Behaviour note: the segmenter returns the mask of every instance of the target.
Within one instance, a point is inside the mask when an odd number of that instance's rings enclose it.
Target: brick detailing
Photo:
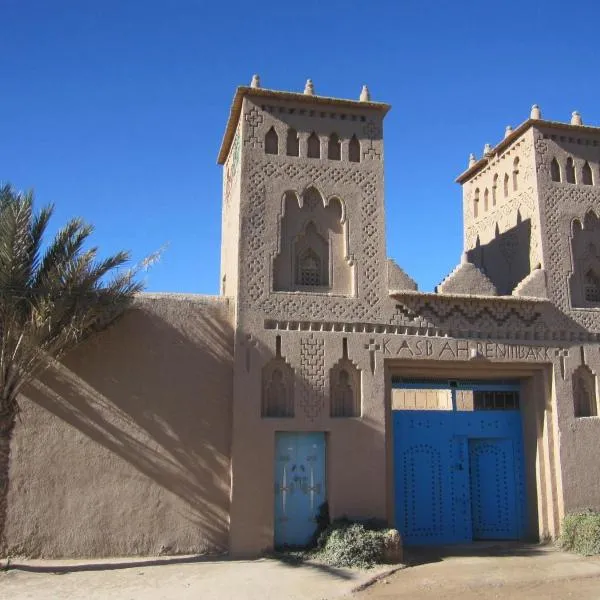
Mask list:
[[[263,122],[264,118],[257,107],[253,107],[245,114],[244,118],[248,124],[246,137],[244,144],[253,148],[263,148],[263,141],[257,136],[257,130]]]
[[[314,336],[312,333],[309,337],[305,337],[300,340],[301,345],[300,360],[300,367],[299,371],[301,376],[300,385],[299,403],[308,418],[312,420],[320,416],[324,406],[325,392],[325,347],[324,338]]]
[[[249,166],[245,195],[248,201],[246,217],[242,219],[241,242],[244,259],[241,264],[241,287],[247,292],[241,296],[241,309],[261,310],[272,318],[282,319],[315,318],[319,319],[332,314],[341,320],[347,321],[383,318],[381,299],[387,295],[385,252],[383,245],[377,243],[379,235],[383,235],[384,228],[381,192],[373,182],[373,173],[368,170],[362,171],[363,166],[338,166],[291,164],[274,160],[254,159]],[[339,297],[296,292],[292,294],[272,293],[270,286],[270,269],[273,258],[277,253],[277,224],[265,224],[265,202],[280,203],[280,197],[267,191],[279,182],[284,182],[287,189],[303,190],[313,185],[328,192],[326,196],[337,190],[342,198],[352,197],[359,187],[360,205],[348,206],[348,217],[354,228],[361,232],[359,240],[351,245],[349,259],[357,265],[358,297]]]
[[[373,160],[381,160],[381,154],[376,149],[373,143],[374,140],[379,140],[381,137],[381,129],[371,120],[364,126],[363,131],[367,137],[369,141],[369,145],[364,149],[363,154],[363,158]]]
[[[546,216],[545,233],[547,240],[547,253],[546,264],[550,266],[548,281],[548,293],[551,300],[574,321],[585,328],[596,332],[600,330],[600,315],[597,311],[585,310],[572,310],[568,282],[573,272],[573,264],[571,246],[571,222],[576,218],[583,222],[585,215],[590,209],[600,213],[600,190],[595,186],[582,186],[565,183],[548,183],[540,189],[542,208]]]

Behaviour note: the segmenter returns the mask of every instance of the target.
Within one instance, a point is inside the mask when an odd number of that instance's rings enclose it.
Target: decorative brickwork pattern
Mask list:
[[[253,107],[243,116],[248,126],[246,129],[246,138],[244,142],[245,146],[248,146],[252,148],[263,148],[263,140],[257,130],[265,119],[257,107]]]
[[[311,335],[301,339],[300,368],[301,380],[298,382],[301,388],[300,395],[300,405],[309,419],[314,419],[320,416],[324,406],[325,390],[325,347],[324,338]]]
[[[567,313],[577,323],[588,329],[595,331],[600,330],[600,315],[597,311],[581,310],[572,311],[569,291],[568,280],[573,273],[574,263],[571,253],[571,246],[570,242],[572,221],[576,218],[583,222],[586,213],[591,209],[599,210],[600,206],[600,188],[589,186],[577,186],[570,184],[555,183],[546,185],[541,191],[541,199],[546,219],[545,228],[547,239],[547,263],[550,267],[548,281],[548,291],[550,299],[556,304],[558,308]]]
[[[224,192],[223,194],[225,206],[229,204],[231,192],[236,181],[239,173],[241,151],[240,132],[238,127],[228,158],[224,166],[225,170],[224,179]]]
[[[366,318],[380,318],[381,300],[386,294],[386,262],[383,245],[378,243],[384,229],[383,212],[379,192],[368,172],[364,172],[355,167],[279,163],[274,161],[256,160],[249,169],[247,196],[248,200],[247,215],[243,220],[241,240],[243,245],[242,286],[248,293],[241,301],[241,307],[262,310],[275,318],[296,318],[301,317],[320,318],[332,314],[341,320],[362,320]],[[277,223],[265,225],[265,202],[280,203],[280,198],[266,192],[276,182],[285,183],[291,189],[302,190],[313,184],[320,189],[335,190],[345,185],[355,192],[359,188],[360,206],[347,207],[348,218],[361,237],[350,247],[349,262],[357,265],[357,272],[359,296],[351,298],[297,293],[291,294],[271,292],[270,270],[273,258],[277,253]],[[339,193],[345,198],[353,194]]]
[[[377,160],[381,160],[381,154],[376,149],[373,142],[381,137],[381,129],[376,123],[371,120],[364,126],[363,130],[365,134],[369,140],[369,145],[362,154],[365,159]]]

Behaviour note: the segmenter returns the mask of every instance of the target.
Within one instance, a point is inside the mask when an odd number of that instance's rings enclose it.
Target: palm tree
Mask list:
[[[92,333],[106,326],[119,315],[143,286],[136,278],[137,269],[120,269],[129,258],[129,253],[121,252],[102,260],[97,260],[97,247],[86,248],[93,227],[78,219],[71,219],[45,247],[43,237],[53,212],[53,206],[46,206],[36,213],[33,208],[33,193],[16,193],[10,185],[0,186],[0,556],[3,548],[6,519],[10,441],[19,407],[18,398],[23,386],[34,379],[54,360],[58,359]]]

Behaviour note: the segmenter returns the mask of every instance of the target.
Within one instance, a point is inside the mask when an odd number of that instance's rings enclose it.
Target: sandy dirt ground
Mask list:
[[[407,555],[413,566],[386,577],[362,592],[353,595],[354,600],[410,599],[415,600],[445,600],[449,599],[472,600],[511,599],[520,600],[561,600],[565,599],[590,600],[600,600],[600,557],[589,558],[562,552],[550,546],[530,546],[520,547],[499,545],[486,548],[478,548],[416,553]]]
[[[46,599],[59,600],[69,599],[104,600],[230,600],[320,600],[343,596],[382,572],[389,571],[389,567],[364,571],[332,568],[324,565],[306,563],[296,566],[270,559],[247,561],[192,561],[188,558],[175,559],[158,559],[154,561],[106,561],[91,563],[80,561],[14,561],[13,568],[0,573],[0,600]]]
[[[361,572],[315,564],[292,565],[271,559],[244,561],[194,559],[188,557],[133,561],[116,560],[87,563],[80,561],[28,561],[17,563],[16,567],[0,573],[0,600],[46,599],[127,600],[326,600],[343,597],[355,600],[395,599],[426,600],[524,599],[541,600],[600,600],[600,557],[588,558],[562,552],[550,546],[503,544],[476,544],[466,547],[406,553],[410,567],[386,576],[391,567]],[[383,578],[361,592],[352,591],[378,576]]]

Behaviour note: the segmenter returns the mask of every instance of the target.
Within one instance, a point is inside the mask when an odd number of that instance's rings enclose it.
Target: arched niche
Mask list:
[[[300,194],[294,191],[287,191],[283,197],[278,239],[278,251],[273,263],[273,291],[302,291],[312,293],[330,293],[344,295],[354,295],[354,267],[348,257],[347,236],[347,225],[343,202],[337,196],[325,199],[315,187],[310,187]]]
[[[558,160],[554,157],[551,162],[550,165],[550,170],[551,178],[553,182],[561,182],[561,173],[560,166]]]
[[[281,338],[277,335],[276,342],[276,356],[264,366],[262,372],[262,389],[261,412],[262,417],[289,418],[294,417],[295,408],[294,403],[294,371],[286,361],[281,354]]]
[[[343,356],[332,368],[330,372],[330,416],[334,418],[355,418],[361,416],[361,372],[352,361],[348,358],[347,349],[347,338],[343,339]]]
[[[585,215],[582,221],[578,219],[574,219],[571,225],[571,248],[572,272],[569,281],[572,307],[600,307],[600,245],[599,241],[600,231],[600,221],[594,212],[590,210]]]
[[[574,413],[574,417],[593,417],[598,415],[596,384],[596,377],[587,365],[580,365],[573,374],[573,391]]]

